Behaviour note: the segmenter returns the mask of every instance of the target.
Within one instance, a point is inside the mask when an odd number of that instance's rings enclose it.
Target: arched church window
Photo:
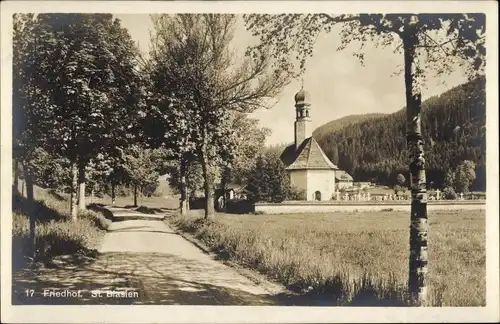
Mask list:
[[[320,191],[316,191],[314,194],[314,199],[317,201],[321,201],[321,193]]]
[[[306,117],[309,117],[309,112],[310,111],[306,110]]]

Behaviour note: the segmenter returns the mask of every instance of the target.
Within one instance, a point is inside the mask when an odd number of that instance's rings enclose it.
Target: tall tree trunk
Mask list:
[[[19,161],[18,159],[14,159],[14,164],[13,168],[14,168],[13,172],[14,176],[13,183],[13,188],[15,192],[19,192]]]
[[[137,203],[137,186],[138,185],[134,184],[134,205],[132,206],[136,207],[138,206]]]
[[[215,214],[214,205],[213,189],[214,183],[213,171],[205,152],[202,152],[202,169],[204,181],[204,192],[206,200],[205,211],[205,216],[204,214],[205,219],[213,218]]]
[[[29,253],[34,259],[36,256],[36,217],[34,207],[34,188],[33,179],[29,167],[23,166],[26,185],[26,193],[27,191],[26,200],[26,212],[29,218]]]
[[[94,193],[94,187],[91,188],[90,198],[90,202],[91,204],[93,203]]]
[[[74,222],[77,220],[78,210],[77,202],[76,195],[77,197],[78,177],[78,170],[76,164],[77,163],[72,163],[71,166],[71,180],[72,178],[71,187],[70,199],[71,211],[71,216]]]
[[[411,203],[410,228],[409,284],[409,291],[412,301],[418,305],[425,305],[427,301],[428,231],[427,202],[426,181],[423,138],[421,128],[421,93],[420,74],[416,49],[418,43],[417,22],[412,22],[407,29],[403,37],[405,73],[407,123],[407,142],[409,155],[410,184],[412,199]]]
[[[189,202],[188,203],[187,194],[187,190],[186,173],[187,163],[182,157],[181,159],[179,168],[180,182],[179,181],[180,189],[180,200],[179,202],[180,206],[180,211],[181,215],[185,215],[187,211]]]
[[[81,163],[80,162],[78,170],[79,174],[78,178],[79,186],[79,193],[78,202],[79,202],[78,206],[79,210],[86,210],[85,195],[85,187],[86,183],[85,174],[85,165]]]
[[[112,205],[116,204],[115,203],[115,182],[116,181],[112,180],[111,187],[111,195]]]

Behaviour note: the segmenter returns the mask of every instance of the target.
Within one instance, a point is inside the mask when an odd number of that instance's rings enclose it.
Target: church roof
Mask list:
[[[298,105],[303,105],[310,106],[310,94],[302,88],[299,92],[297,92],[294,98],[296,103],[296,107]]]
[[[303,141],[296,151],[294,143],[286,148],[281,155],[281,159],[286,166],[286,170],[309,169],[329,169],[336,170],[339,168],[331,162],[325,154],[317,142],[312,136]]]

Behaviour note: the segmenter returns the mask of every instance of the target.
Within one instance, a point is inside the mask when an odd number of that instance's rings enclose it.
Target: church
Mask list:
[[[324,201],[331,200],[335,190],[335,172],[340,169],[330,161],[317,142],[312,136],[310,101],[310,94],[302,88],[295,96],[295,106],[296,120],[294,124],[294,131],[295,139],[294,144],[288,146],[281,155],[281,160],[285,165],[290,177],[291,186],[304,191],[306,195],[305,199],[309,201]]]

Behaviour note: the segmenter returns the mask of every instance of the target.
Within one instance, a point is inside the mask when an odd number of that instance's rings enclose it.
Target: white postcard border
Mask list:
[[[161,322],[177,323],[196,322],[240,322],[244,323],[265,322],[416,322],[475,322],[500,320],[499,307],[499,239],[498,166],[498,3],[493,1],[410,1],[406,2],[386,1],[210,1],[176,1],[172,2],[140,1],[6,1],[1,3],[1,198],[1,289],[2,322],[49,323],[99,322],[136,323]],[[487,36],[486,40],[487,56],[486,86],[487,120],[487,198],[486,230],[487,248],[486,266],[487,274],[487,307],[398,308],[368,307],[302,307],[266,306],[11,306],[11,240],[12,226],[11,211],[11,147],[12,127],[11,123],[12,85],[12,14],[16,12],[107,12],[115,14],[139,14],[163,12],[178,13],[194,12],[259,13],[277,13],[285,11],[291,13],[321,12],[338,13],[383,12],[486,12]]]

